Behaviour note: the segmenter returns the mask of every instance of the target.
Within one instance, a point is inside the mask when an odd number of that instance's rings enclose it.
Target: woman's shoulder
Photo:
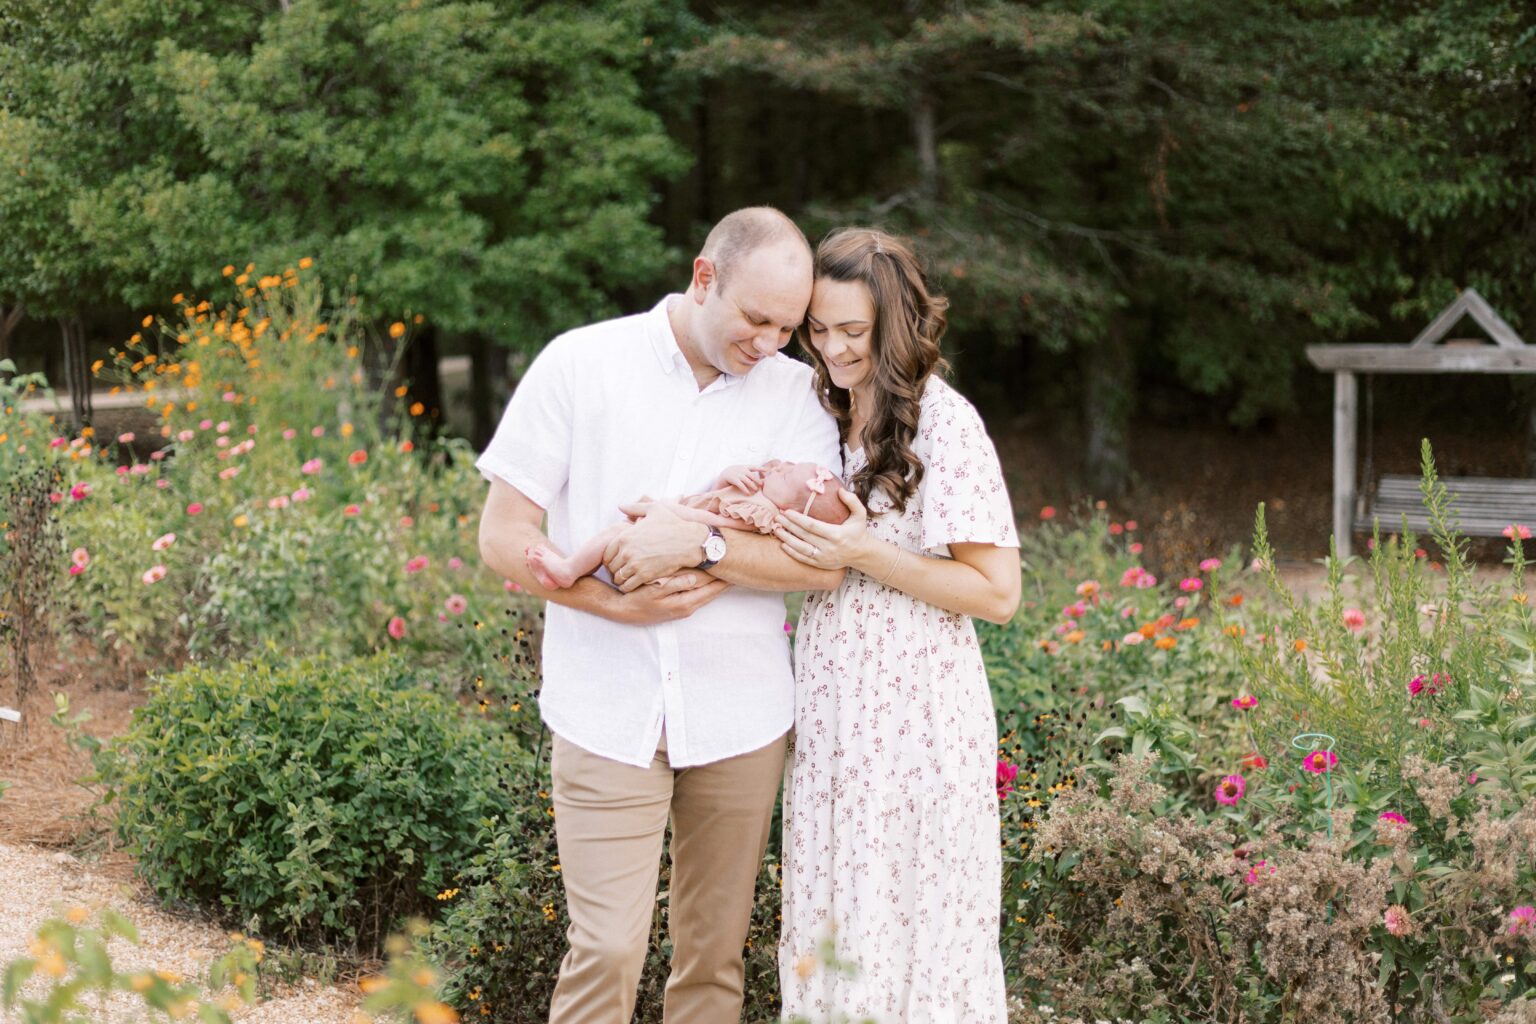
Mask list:
[[[981,416],[972,403],[948,382],[937,374],[931,374],[925,383],[920,402],[918,434],[931,437],[937,431],[948,432],[956,428],[980,427]]]

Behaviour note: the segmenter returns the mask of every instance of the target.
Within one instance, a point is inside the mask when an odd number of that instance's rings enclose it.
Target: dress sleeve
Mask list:
[[[941,384],[937,394],[926,397],[913,447],[926,466],[917,496],[921,513],[921,542],[923,550],[944,553],[950,543],[984,543],[1004,547],[1019,547],[1012,507],[995,447],[973,405],[950,388]]]
[[[514,391],[490,442],[474,464],[485,479],[501,478],[542,508],[548,509],[567,482],[570,467],[574,400],[570,345],[557,337],[533,359]]]

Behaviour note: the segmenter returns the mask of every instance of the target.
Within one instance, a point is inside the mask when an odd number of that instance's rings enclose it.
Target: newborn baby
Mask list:
[[[815,463],[794,463],[772,460],[756,467],[731,466],[722,471],[713,490],[661,503],[681,518],[726,529],[751,529],[763,534],[771,534],[773,520],[781,510],[792,509],[824,522],[840,525],[850,513],[837,494],[835,473]],[[525,553],[527,564],[543,587],[563,590],[599,567],[608,544],[627,526],[628,522],[615,524],[591,538],[571,555],[562,556],[546,543],[531,545]],[[643,516],[656,502],[645,500],[621,507],[630,520]]]

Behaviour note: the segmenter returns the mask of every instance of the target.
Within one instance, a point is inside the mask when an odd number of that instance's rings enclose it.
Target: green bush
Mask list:
[[[216,907],[237,926],[297,940],[346,941],[371,952],[403,916],[436,909],[435,899],[474,850],[478,821],[512,809],[502,782],[528,759],[506,732],[421,686],[408,663],[396,656],[377,655],[352,662],[318,658],[277,665],[265,661],[184,670],[152,682],[147,703],[135,712],[132,726],[98,758],[108,800],[118,799],[117,830],[157,893]]]

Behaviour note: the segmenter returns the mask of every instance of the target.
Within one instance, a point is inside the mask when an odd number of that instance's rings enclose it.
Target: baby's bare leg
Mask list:
[[[531,546],[525,551],[526,562],[541,585],[549,589],[566,589],[578,579],[595,571],[602,564],[602,556],[608,545],[628,524],[620,523],[599,532],[568,556],[559,555],[549,544],[539,543]]]

